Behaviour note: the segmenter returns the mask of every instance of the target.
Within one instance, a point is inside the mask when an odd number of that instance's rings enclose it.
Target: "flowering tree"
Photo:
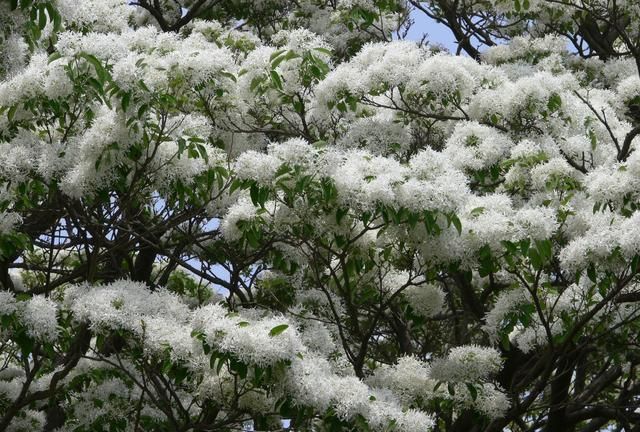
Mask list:
[[[337,0],[191,0],[180,4],[174,0],[1,0],[0,15],[0,431],[230,431],[237,430],[348,431],[640,431],[640,321],[640,152],[633,151],[640,140],[640,7],[633,0]],[[435,46],[401,40],[420,13],[449,26],[466,56],[454,56]]]

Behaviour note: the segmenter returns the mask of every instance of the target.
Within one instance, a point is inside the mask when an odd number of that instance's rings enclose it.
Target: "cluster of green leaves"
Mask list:
[[[175,293],[184,298],[194,299],[197,304],[206,304],[213,296],[213,294],[209,287],[197,282],[190,275],[185,272],[180,270],[177,270],[171,273],[165,286],[167,290]]]
[[[47,0],[9,0],[11,10],[20,10],[31,19],[26,21],[24,30],[27,41],[32,48],[40,41],[43,31],[49,22],[53,27],[53,32],[58,32],[62,27],[62,18],[59,12],[55,6],[55,1]]]

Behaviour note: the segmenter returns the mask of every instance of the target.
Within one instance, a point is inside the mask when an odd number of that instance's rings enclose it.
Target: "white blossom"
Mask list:
[[[490,376],[498,372],[502,366],[502,360],[498,351],[492,348],[469,345],[467,346],[461,346],[452,348],[446,358],[438,359],[431,364],[431,375],[433,379],[440,381],[447,381],[460,382],[481,380]]]
[[[33,297],[29,300],[21,304],[20,303],[22,319],[26,327],[29,334],[33,337],[48,342],[56,341],[58,331],[57,312],[58,309],[56,303],[50,299],[43,296],[38,295]]]

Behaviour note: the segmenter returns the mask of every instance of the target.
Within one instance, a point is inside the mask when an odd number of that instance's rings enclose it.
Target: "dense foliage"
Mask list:
[[[640,5],[634,0],[226,0],[137,0],[0,0],[0,431],[226,431],[239,430],[451,432],[640,430],[640,210],[640,73]],[[457,56],[432,43],[402,40],[414,21],[426,16],[450,28],[459,43]]]

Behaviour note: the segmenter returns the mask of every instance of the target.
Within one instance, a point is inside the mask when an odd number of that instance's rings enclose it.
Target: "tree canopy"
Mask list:
[[[0,431],[164,431],[553,432],[640,431],[640,151],[640,5],[634,0],[217,0],[0,0]],[[454,54],[428,40],[404,40],[414,21],[428,18],[449,28],[459,44]]]

